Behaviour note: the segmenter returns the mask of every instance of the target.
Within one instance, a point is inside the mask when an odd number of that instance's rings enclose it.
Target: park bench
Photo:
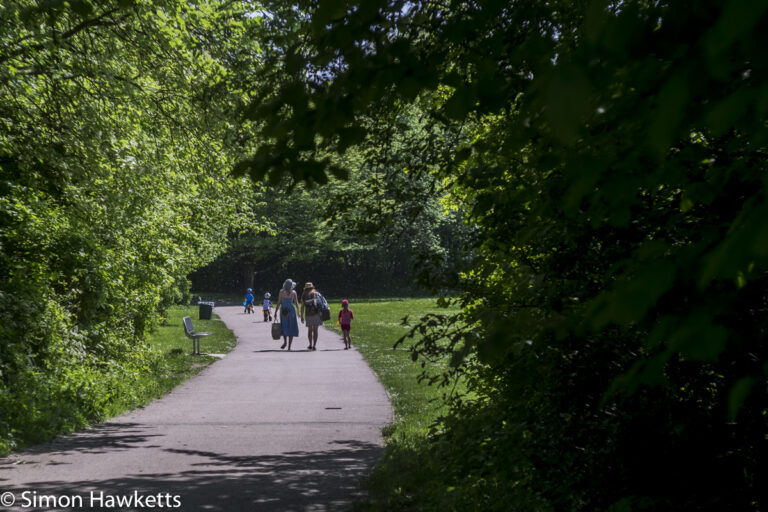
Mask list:
[[[193,340],[193,355],[200,355],[200,338],[211,335],[213,332],[195,332],[191,317],[187,316],[183,318],[183,322],[186,336]]]

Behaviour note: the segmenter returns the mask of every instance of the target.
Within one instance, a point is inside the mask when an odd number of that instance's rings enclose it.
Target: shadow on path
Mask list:
[[[386,393],[357,350],[342,355],[340,344],[323,346],[312,355],[281,356],[280,341],[271,340],[270,327],[240,313],[240,308],[217,308],[217,313],[238,338],[238,345],[229,355],[159,400],[113,420],[78,433],[62,437],[0,459],[0,493],[13,492],[18,500],[26,490],[41,496],[76,496],[86,503],[68,506],[16,506],[8,510],[98,510],[125,511],[142,510],[306,512],[347,510],[363,493],[359,488],[381,452],[381,428],[392,421],[392,410]],[[90,503],[91,491],[97,496],[133,498],[134,494],[157,502],[157,497],[178,496],[179,504],[152,505],[127,503],[109,504]],[[354,393],[339,393],[339,375],[354,386]],[[294,340],[295,352],[307,352],[304,340]]]
[[[75,452],[83,454],[101,454],[112,453],[130,449],[140,445],[147,447],[157,447],[153,445],[146,444],[151,438],[162,437],[162,434],[148,434],[145,426],[135,423],[114,423],[110,422],[73,434],[55,439],[26,449],[17,454],[22,457],[30,455],[61,455]],[[0,471],[17,464],[14,459],[4,458],[0,460]]]
[[[381,448],[377,445],[355,441],[338,440],[331,442],[328,450],[313,452],[296,451],[275,455],[247,456],[234,456],[205,451],[169,449],[163,451],[191,458],[189,464],[179,464],[184,470],[171,473],[143,473],[112,479],[81,481],[57,481],[29,482],[25,489],[16,489],[17,494],[26,489],[34,489],[38,495],[81,495],[87,510],[91,491],[108,495],[132,496],[135,491],[144,497],[160,494],[180,497],[182,510],[262,511],[266,512],[289,511],[346,510],[353,499],[361,495],[359,484],[379,455]],[[62,448],[66,450],[90,449],[90,445],[77,443]],[[116,507],[99,507],[99,502],[93,502],[97,506],[89,510],[116,510]],[[142,510],[147,508],[127,506],[119,510]],[[100,438],[101,443],[110,441]]]

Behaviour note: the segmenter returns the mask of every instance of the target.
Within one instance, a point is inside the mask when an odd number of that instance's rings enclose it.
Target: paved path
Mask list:
[[[228,355],[160,400],[102,425],[71,436],[66,436],[0,460],[0,492],[13,491],[17,504],[8,510],[30,510],[21,507],[36,497],[55,495],[59,506],[69,498],[73,505],[103,505],[106,510],[146,510],[307,511],[344,510],[358,494],[361,479],[369,472],[381,449],[381,428],[392,421],[391,405],[382,386],[356,350],[344,351],[340,336],[321,329],[317,352],[308,352],[304,326],[292,352],[282,351],[269,335],[269,323],[262,322],[261,315],[244,315],[240,306],[214,309],[239,338],[238,346]],[[135,493],[144,499],[138,506],[111,506],[110,496],[132,497]],[[20,492],[28,490],[25,501]],[[45,505],[37,510],[53,510]]]

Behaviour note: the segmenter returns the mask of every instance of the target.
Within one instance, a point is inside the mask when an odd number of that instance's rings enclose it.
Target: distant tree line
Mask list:
[[[445,203],[446,195],[437,185],[435,176],[427,172],[406,172],[414,157],[402,144],[402,139],[426,136],[414,113],[409,113],[401,123],[399,133],[390,141],[371,151],[346,154],[344,162],[348,178],[333,178],[323,186],[292,185],[287,179],[268,193],[256,190],[245,214],[261,220],[257,227],[248,231],[230,230],[228,250],[212,263],[190,275],[193,290],[239,292],[248,287],[273,293],[289,277],[300,283],[311,281],[327,296],[377,297],[430,294],[429,290],[417,283],[420,270],[456,267],[468,257],[465,247],[474,234],[461,212]]]

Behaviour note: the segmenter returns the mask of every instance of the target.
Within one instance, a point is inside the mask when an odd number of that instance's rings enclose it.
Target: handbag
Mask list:
[[[281,336],[282,332],[281,331],[281,324],[276,321],[271,324],[271,333],[273,340],[279,340]]]

